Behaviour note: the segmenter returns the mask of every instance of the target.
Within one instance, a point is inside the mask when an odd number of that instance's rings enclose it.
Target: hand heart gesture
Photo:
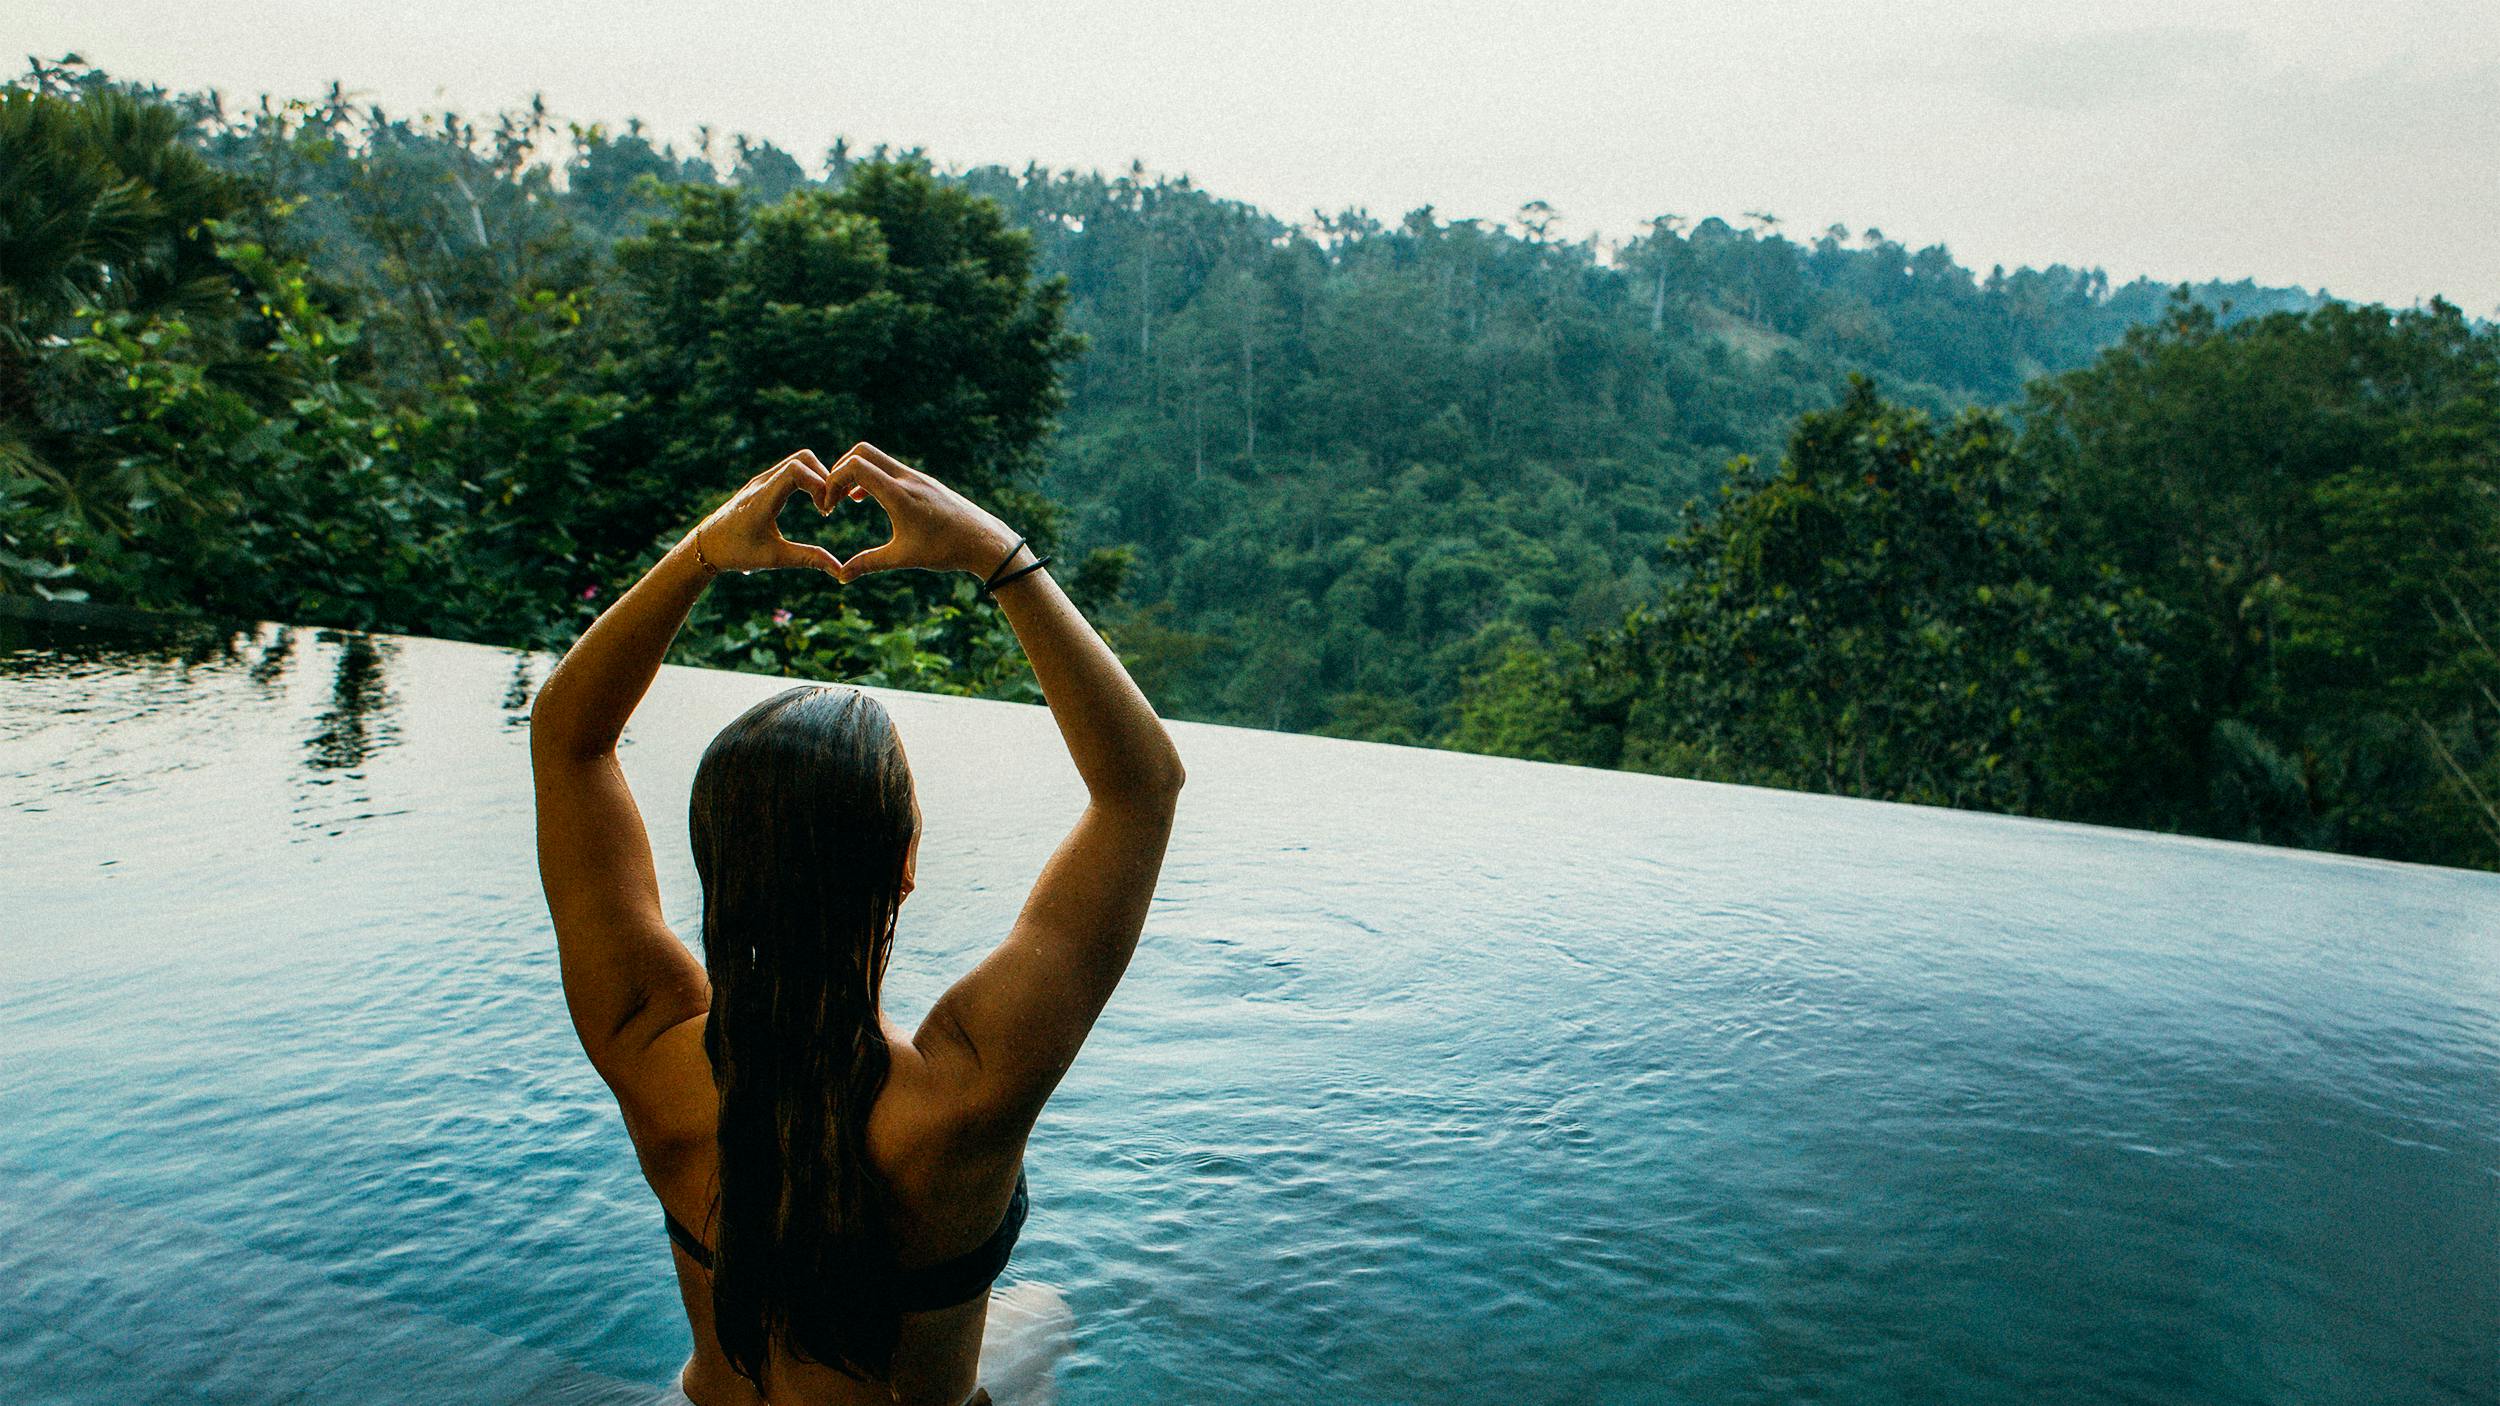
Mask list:
[[[698,526],[693,537],[698,558],[713,568],[743,572],[779,568],[812,568],[840,578],[840,561],[824,548],[790,542],[776,525],[779,514],[793,495],[806,494],[822,513],[830,513],[834,500],[827,470],[810,451],[800,450],[751,480]]]
[[[910,466],[863,441],[846,453],[828,475],[830,502],[876,500],[893,526],[890,540],[836,564],[835,574],[846,583],[868,573],[905,568],[941,571],[964,570],[985,575],[1000,568],[1003,556],[1020,538],[999,519],[927,473]]]

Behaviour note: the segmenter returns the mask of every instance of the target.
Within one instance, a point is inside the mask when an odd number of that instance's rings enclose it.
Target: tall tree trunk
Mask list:
[[[1256,416],[1255,363],[1252,318],[1246,315],[1243,323],[1241,344],[1243,377],[1243,395],[1245,419],[1245,459],[1255,460],[1256,446]]]

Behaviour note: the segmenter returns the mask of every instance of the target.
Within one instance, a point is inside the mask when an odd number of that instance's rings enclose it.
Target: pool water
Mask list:
[[[1191,779],[1136,963],[1032,1142],[1033,1214],[1007,1276],[1058,1285],[1078,1318],[1064,1402],[2500,1402],[2500,876],[1187,723],[1172,724]],[[269,627],[150,634],[0,622],[0,1272],[0,1374],[24,1401],[641,1400],[688,1352],[658,1207],[566,1020],[533,854],[525,709],[550,660],[478,646]],[[1049,715],[1035,707],[880,691],[911,752],[928,824],[890,988],[906,1024],[1004,931],[1084,796]],[[782,680],[669,668],[629,732],[623,758],[653,832],[670,921],[690,932],[699,904],[683,827],[690,772],[711,732]]]

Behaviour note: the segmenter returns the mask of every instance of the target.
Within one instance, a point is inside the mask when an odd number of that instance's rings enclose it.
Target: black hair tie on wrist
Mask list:
[[[1052,559],[1046,555],[1038,557],[1035,562],[1021,568],[994,582],[986,583],[984,589],[994,597],[997,589],[1016,580],[1040,570]]]
[[[991,588],[992,583],[999,573],[1005,569],[1016,553],[1025,547],[1028,539],[1020,536],[1017,541],[984,581],[982,589],[985,591]]]

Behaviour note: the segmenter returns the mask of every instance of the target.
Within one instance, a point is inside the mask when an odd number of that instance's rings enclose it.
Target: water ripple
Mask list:
[[[2486,876],[1176,723],[1193,782],[1132,972],[1033,1138],[1034,1213],[1010,1274],[1060,1285],[1080,1317],[1069,1402],[1916,1401],[2492,1401],[2492,1324],[2500,1321],[2500,883]],[[256,1255],[419,1315],[636,1381],[662,1381],[687,1348],[664,1239],[613,1105],[572,1042],[531,860],[524,712],[545,660],[473,647],[262,627],[139,643],[100,636],[0,637],[0,848],[10,855],[0,962],[0,1129],[16,1162],[132,1208],[224,1229]],[[891,983],[899,1018],[914,1016],[1011,924],[1028,883],[1082,803],[1043,710],[883,693],[911,745],[930,828]],[[695,913],[680,799],[709,732],[778,681],[667,669],[624,749],[677,922]],[[154,1251],[102,1235],[88,1269],[48,1268],[134,1316],[156,1310]],[[261,1320],[327,1324],[318,1305],[270,1290]]]

